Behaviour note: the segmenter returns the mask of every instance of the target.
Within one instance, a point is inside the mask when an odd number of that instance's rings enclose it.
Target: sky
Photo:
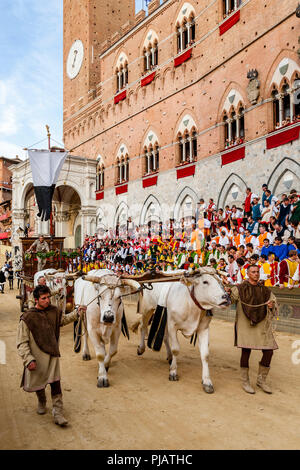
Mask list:
[[[62,55],[63,51],[63,35],[62,0],[0,0],[0,55],[1,59],[0,74],[0,156],[14,158],[17,154],[21,158],[25,157],[24,147],[29,147],[46,137],[45,124],[50,125],[50,131],[54,139],[61,143],[62,137],[63,73]],[[36,148],[46,148],[46,141]]]
[[[61,144],[63,132],[62,128],[63,106],[63,0],[0,0],[0,55],[1,59],[0,72],[0,155],[13,159],[17,155],[21,158],[25,158],[26,154],[23,148],[32,146],[46,137],[46,124],[50,125],[51,137]],[[145,0],[136,0],[136,13],[145,6]],[[47,141],[34,147],[46,149]]]

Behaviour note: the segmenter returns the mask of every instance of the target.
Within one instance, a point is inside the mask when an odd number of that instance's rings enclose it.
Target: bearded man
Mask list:
[[[272,392],[270,385],[265,382],[270,369],[270,365],[274,350],[278,348],[272,330],[272,320],[278,309],[276,298],[269,288],[259,282],[260,276],[260,268],[255,265],[250,265],[247,270],[248,279],[241,284],[228,289],[230,293],[232,303],[236,303],[235,338],[235,346],[242,349],[240,364],[241,369],[242,387],[246,393],[254,394],[255,392],[249,381],[249,360],[252,349],[258,350],[262,350],[263,355],[259,365],[257,384],[264,392],[271,394]]]
[[[62,394],[60,382],[60,366],[59,359],[60,355],[59,346],[60,327],[75,321],[86,312],[86,307],[82,306],[68,315],[64,315],[54,306],[50,305],[50,289],[44,285],[39,285],[34,289],[33,294],[36,306],[28,310],[20,317],[17,336],[17,345],[18,353],[23,360],[24,370],[21,385],[26,392],[36,392],[38,403],[37,413],[41,415],[46,413],[46,400],[45,387],[50,383],[53,408],[54,423],[64,427],[68,422],[63,415],[63,409]]]

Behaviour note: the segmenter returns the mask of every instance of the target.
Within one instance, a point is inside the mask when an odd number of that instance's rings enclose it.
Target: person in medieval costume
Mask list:
[[[242,385],[245,392],[254,394],[255,392],[249,381],[249,360],[252,349],[258,350],[262,350],[263,355],[259,364],[259,368],[257,380],[257,385],[266,393],[272,393],[271,387],[265,382],[270,369],[270,365],[274,350],[278,349],[272,330],[272,320],[278,309],[276,298],[269,288],[259,282],[260,274],[260,270],[259,266],[253,265],[249,265],[247,272],[248,279],[241,284],[228,289],[230,293],[232,303],[236,304],[235,337],[234,346],[242,349],[240,365],[241,369]]]
[[[50,305],[50,290],[47,286],[39,285],[34,290],[35,307],[28,310],[20,317],[17,334],[17,348],[19,356],[21,357],[24,365],[23,375],[21,385],[26,392],[36,392],[38,403],[37,413],[41,415],[46,413],[46,399],[45,388],[50,383],[53,408],[54,423],[64,427],[68,422],[63,415],[63,405],[60,379],[59,345],[60,327],[75,321],[86,312],[86,307],[81,306],[68,315],[64,315],[54,306]]]
[[[31,245],[27,251],[28,252],[34,251],[37,253],[45,253],[49,252],[49,246],[47,242],[45,240],[43,235],[39,235],[39,238]],[[38,271],[42,271],[44,267],[46,264],[46,259],[41,259],[43,258],[38,257]]]

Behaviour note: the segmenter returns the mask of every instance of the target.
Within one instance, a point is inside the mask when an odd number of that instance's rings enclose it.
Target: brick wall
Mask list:
[[[65,110],[64,137],[66,148],[75,148],[76,154],[92,158],[102,155],[107,169],[105,176],[105,188],[114,185],[116,170],[113,166],[119,146],[125,142],[131,159],[143,154],[143,142],[150,128],[159,136],[159,147],[167,147],[160,152],[160,171],[176,167],[176,143],[178,125],[185,114],[191,115],[196,123],[198,132],[198,159],[204,159],[221,151],[224,147],[224,128],[217,125],[221,122],[224,100],[231,89],[236,89],[241,95],[247,112],[245,116],[245,136],[247,141],[263,135],[273,130],[272,102],[262,102],[270,97],[271,78],[281,59],[287,57],[297,61],[298,36],[297,32],[298,20],[294,14],[299,1],[279,2],[262,2],[258,0],[244,1],[240,13],[240,21],[224,34],[219,35],[219,24],[222,19],[222,0],[217,0],[213,3],[209,0],[188,2],[194,7],[196,15],[196,43],[190,60],[175,69],[172,60],[177,53],[176,20],[184,2],[172,0],[165,2],[144,20],[140,18],[138,24],[125,34],[106,39],[106,43],[98,46],[102,52],[95,65],[101,71],[97,87],[97,97],[88,103],[87,93],[83,97],[83,108],[79,108],[79,99],[85,91],[82,82],[92,79],[87,72],[75,80],[73,85],[65,81],[64,102]],[[159,40],[158,66],[155,81],[141,89],[140,82],[143,70],[143,43],[151,28],[157,33]],[[129,62],[129,81],[126,100],[114,105],[114,95],[116,91],[115,65],[121,52],[125,52]],[[260,96],[257,105],[252,108],[247,96],[247,71],[253,68],[259,70]],[[137,158],[130,162],[130,180],[142,177],[143,161]],[[118,28],[119,24],[109,22],[110,32]],[[101,17],[96,15],[99,41]],[[70,22],[65,9],[65,26]],[[129,15],[130,7],[124,9],[124,16]],[[80,21],[82,29],[87,15]],[[71,114],[71,106],[74,102],[74,107]]]

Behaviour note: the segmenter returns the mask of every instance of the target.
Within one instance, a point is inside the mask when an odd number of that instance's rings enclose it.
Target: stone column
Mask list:
[[[125,161],[124,164],[124,180],[127,181],[127,161]]]
[[[156,154],[155,150],[152,150],[153,167],[153,171],[156,171]]]
[[[229,9],[229,0],[226,0],[226,9],[225,14],[228,15]]]
[[[152,64],[154,67],[155,63],[155,48],[151,48],[152,58]]]
[[[122,181],[122,164],[120,161],[118,165],[119,169],[119,179],[118,183],[121,183]]]
[[[146,67],[147,71],[149,70],[150,66],[149,62],[150,54],[147,50],[146,55]]]
[[[189,149],[190,153],[189,158],[191,163],[193,160],[193,147],[192,138],[190,137],[187,139],[189,143]]]
[[[282,126],[283,118],[283,95],[281,94],[277,96],[279,97],[279,123],[280,127]]]
[[[119,70],[118,75],[118,80],[119,86],[118,87],[120,91],[121,88],[121,73]]]
[[[186,142],[186,139],[182,138],[184,139],[181,139],[183,150],[182,157],[182,161],[185,162],[186,160],[186,150],[185,146]]]
[[[184,51],[183,50],[183,28],[181,28],[179,29],[180,37],[180,52]]]
[[[190,43],[190,31],[191,25],[188,21],[186,24],[187,32],[187,41],[189,45]]]
[[[232,119],[230,119],[227,121],[228,125],[228,134],[229,146],[232,139]]]
[[[151,155],[148,151],[146,154],[147,160],[147,173],[150,173],[150,159]]]
[[[237,10],[239,1],[238,0],[234,0],[234,10]]]
[[[290,100],[290,120],[292,123],[294,116],[294,95],[293,90],[292,88],[289,92]]]
[[[126,69],[124,66],[123,73],[123,87],[127,86],[126,85]]]
[[[239,140],[240,136],[240,117],[242,116],[238,115],[236,118],[236,136]]]

